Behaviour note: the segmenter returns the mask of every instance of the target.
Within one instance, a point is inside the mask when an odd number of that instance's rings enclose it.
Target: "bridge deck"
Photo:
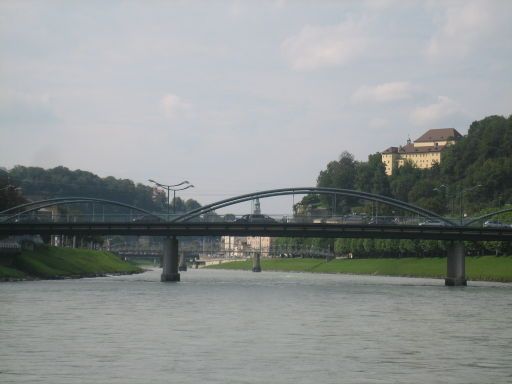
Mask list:
[[[135,223],[0,223],[0,235],[28,235],[32,234],[49,235],[127,235],[150,236],[219,236],[223,235],[240,236],[300,237],[359,238],[409,239],[496,241],[512,241],[512,228],[486,228],[451,226],[378,225],[317,223],[270,223],[266,224],[246,223],[191,223],[183,222]]]

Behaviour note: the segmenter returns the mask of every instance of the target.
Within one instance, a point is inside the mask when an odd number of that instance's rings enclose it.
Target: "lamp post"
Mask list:
[[[459,193],[460,215],[460,224],[462,227],[463,223],[463,196],[464,192],[470,191],[475,189],[478,188],[482,187],[481,183],[477,185],[469,188],[462,189],[462,186]]]
[[[189,188],[193,188],[195,186],[186,181],[186,180],[174,185],[168,185],[162,184],[154,180],[150,179],[148,181],[153,183],[159,187],[163,188],[167,190],[167,219],[169,219],[170,211],[170,192],[172,189],[173,193],[173,213],[176,213],[176,200],[175,202],[176,195],[176,191],[184,190]],[[174,188],[177,187],[181,186],[183,185],[187,185],[186,187],[180,188]]]
[[[444,197],[451,198],[451,206],[450,211],[452,215],[454,212],[454,196],[448,196],[448,193],[449,187],[446,185],[443,184],[436,188],[433,188],[434,191],[438,192],[442,192],[442,188],[443,190],[444,188],[443,199],[446,198]]]
[[[176,212],[176,192],[179,191],[186,190],[184,189],[194,188],[194,185],[190,184],[185,187],[177,189],[171,189],[173,192],[173,214],[177,213]]]

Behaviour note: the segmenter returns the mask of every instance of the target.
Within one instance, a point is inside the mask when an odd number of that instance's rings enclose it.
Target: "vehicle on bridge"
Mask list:
[[[444,226],[448,225],[444,222],[440,220],[434,219],[428,219],[424,221],[419,223],[418,225],[421,226]]]
[[[141,215],[143,216],[139,216],[132,219],[132,222],[137,223],[146,223],[161,222],[165,221],[163,219],[155,215]]]
[[[507,228],[512,227],[511,225],[505,224],[499,221],[493,220],[489,220],[484,222],[483,227],[488,228]]]
[[[235,223],[277,223],[277,221],[269,216],[261,214],[247,214],[235,220]]]
[[[343,216],[342,223],[345,224],[367,224],[369,220],[368,216],[364,214],[360,214],[354,213],[352,214]]]
[[[383,216],[379,217],[378,216],[371,218],[368,223],[368,224],[373,225],[392,225],[399,224],[398,218],[393,217],[389,216]]]
[[[14,219],[15,224],[16,223],[37,223],[42,222],[41,218],[33,214],[26,215],[22,214],[18,216]]]

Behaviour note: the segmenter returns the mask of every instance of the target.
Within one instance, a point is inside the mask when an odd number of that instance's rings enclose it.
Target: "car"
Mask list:
[[[269,216],[260,214],[247,214],[235,220],[236,223],[277,223],[277,221]]]
[[[342,217],[342,223],[345,224],[355,224],[353,225],[361,224],[365,224],[367,220],[367,217],[364,215],[353,214],[349,215],[346,215]]]
[[[39,217],[37,216],[32,215],[20,214],[14,218],[14,222],[17,223],[38,223],[41,221]]]
[[[373,225],[391,225],[399,223],[397,218],[395,218],[387,216],[383,216],[381,217],[375,217],[371,218],[368,224]]]
[[[435,219],[428,219],[424,221],[419,223],[418,225],[421,226],[446,226],[447,224],[443,221]]]
[[[132,219],[132,222],[137,223],[149,223],[160,222],[164,221],[163,219],[155,215],[154,215],[146,214],[148,215],[144,215],[136,217]]]
[[[489,220],[484,222],[483,227],[488,228],[505,228],[509,227],[508,225],[503,223],[499,221],[493,220]]]

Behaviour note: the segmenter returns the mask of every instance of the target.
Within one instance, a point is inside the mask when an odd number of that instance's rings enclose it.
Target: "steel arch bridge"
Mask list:
[[[450,244],[447,251],[447,272],[445,285],[466,285],[464,257],[465,257],[464,240],[479,241],[483,240],[512,241],[512,228],[471,228],[467,225],[489,217],[512,210],[508,209],[492,213],[467,222],[465,226],[459,225],[428,210],[388,197],[364,192],[344,189],[305,187],[275,189],[242,195],[219,201],[191,211],[171,220],[164,220],[156,214],[124,203],[109,200],[81,197],[65,197],[46,200],[25,204],[0,212],[7,219],[0,222],[0,235],[54,234],[69,235],[98,234],[164,236],[164,244],[162,281],[179,281],[178,265],[179,259],[178,236],[214,236],[223,235],[246,236],[321,237],[380,238],[449,240]],[[381,203],[428,218],[434,218],[445,224],[434,226],[402,225],[373,225],[363,224],[355,225],[323,223],[267,223],[263,224],[227,222],[222,223],[194,222],[190,220],[218,209],[255,199],[296,194],[318,194],[349,197]],[[41,223],[36,222],[29,223],[17,222],[13,220],[21,215],[36,211],[49,206],[74,204],[95,203],[112,205],[127,208],[155,218],[149,222],[124,222],[120,223],[108,222],[61,223],[57,222]]]
[[[385,196],[355,190],[320,187],[293,187],[261,191],[237,196],[215,202],[174,217],[168,221],[175,223],[184,223],[216,210],[256,199],[290,195],[318,194],[325,195],[349,197],[380,203],[407,211],[426,218],[436,219],[448,226],[468,226],[488,218],[504,213],[512,211],[512,207],[487,214],[473,219],[462,224],[443,217],[433,212],[409,203]],[[42,200],[19,205],[0,212],[1,221],[8,222],[28,213],[35,212],[41,209],[54,206],[90,203],[104,205],[110,205],[128,209],[142,214],[149,219],[153,218],[156,221],[163,221],[162,216],[141,208],[121,202],[99,198],[79,197],[62,197]]]
[[[338,196],[351,197],[381,203],[426,217],[438,219],[445,224],[451,226],[456,226],[454,222],[426,209],[385,196],[355,190],[319,187],[296,187],[294,188],[285,188],[261,191],[237,196],[216,202],[196,209],[188,212],[172,220],[174,222],[185,222],[202,215],[213,211],[240,203],[253,200],[257,198],[263,198],[301,194],[317,194]]]

